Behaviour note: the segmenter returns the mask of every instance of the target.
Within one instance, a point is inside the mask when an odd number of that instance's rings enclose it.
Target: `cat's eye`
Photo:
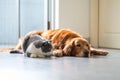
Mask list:
[[[78,44],[75,46],[80,47],[81,47],[81,44]]]

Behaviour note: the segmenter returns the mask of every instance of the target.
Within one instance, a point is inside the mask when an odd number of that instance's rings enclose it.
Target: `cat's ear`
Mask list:
[[[46,46],[48,43],[48,41],[43,41],[42,44],[42,46]]]
[[[45,46],[52,43],[52,41],[50,40],[46,41],[45,40],[42,44],[42,46]]]

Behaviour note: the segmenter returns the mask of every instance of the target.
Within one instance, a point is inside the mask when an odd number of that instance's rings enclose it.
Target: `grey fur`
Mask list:
[[[42,37],[38,35],[32,35],[30,36],[26,36],[23,41],[22,46],[23,51],[25,56],[30,57],[40,57],[51,56],[52,54],[52,46],[51,41],[47,40]]]

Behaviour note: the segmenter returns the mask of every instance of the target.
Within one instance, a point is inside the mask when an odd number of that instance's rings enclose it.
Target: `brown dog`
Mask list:
[[[53,51],[53,55],[60,57],[61,56],[69,56],[84,57],[89,57],[93,55],[107,55],[108,53],[108,52],[101,50],[97,50],[92,48],[88,42],[88,41],[84,39],[81,35],[73,31],[66,29],[55,29],[57,30],[52,30],[42,31],[38,30],[32,31],[25,35],[28,36],[35,34],[41,35],[43,37],[49,40],[52,40]],[[21,49],[21,45],[23,38],[21,38],[18,43],[14,50],[19,50]]]

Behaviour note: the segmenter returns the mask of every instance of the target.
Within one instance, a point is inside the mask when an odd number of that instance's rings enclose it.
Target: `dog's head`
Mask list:
[[[76,38],[72,39],[69,43],[69,44],[66,45],[64,49],[64,53],[67,54],[72,55],[70,56],[84,57],[90,57],[90,46],[87,40],[86,40],[82,38]]]

